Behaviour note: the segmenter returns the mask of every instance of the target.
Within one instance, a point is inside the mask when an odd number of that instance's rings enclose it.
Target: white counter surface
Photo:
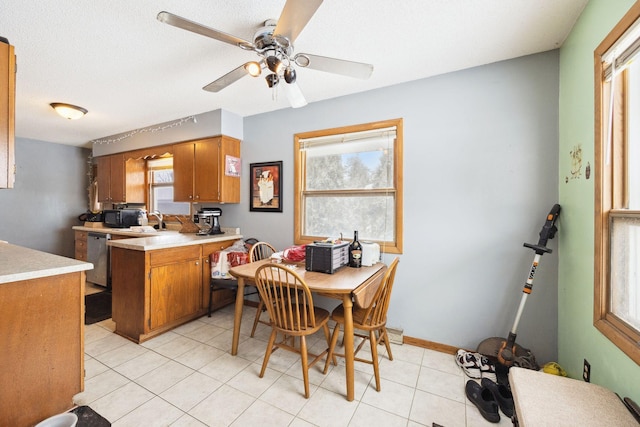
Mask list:
[[[148,251],[152,250],[203,244],[225,241],[230,241],[230,246],[234,240],[242,239],[242,234],[234,234],[228,233],[216,235],[211,235],[199,236],[193,233],[180,233],[167,231],[163,231],[152,237],[142,237],[127,239],[109,240],[107,244],[112,247],[116,247],[121,248],[140,251]]]
[[[73,259],[31,249],[6,243],[0,243],[0,284],[33,279],[83,271],[93,269],[93,264]]]
[[[178,234],[179,231],[168,230],[158,231],[156,230],[147,232],[139,231],[135,231],[130,228],[113,228],[101,226],[102,227],[95,227],[75,226],[71,228],[76,231],[84,231],[88,232],[101,233],[124,236],[138,237],[157,236],[163,234]]]

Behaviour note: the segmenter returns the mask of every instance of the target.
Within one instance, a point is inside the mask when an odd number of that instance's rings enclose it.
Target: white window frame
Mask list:
[[[295,177],[294,186],[294,217],[294,240],[296,244],[308,244],[318,240],[336,236],[317,236],[305,234],[304,226],[305,222],[305,197],[369,197],[377,195],[392,195],[394,199],[392,215],[394,219],[393,239],[382,241],[373,240],[380,244],[381,252],[392,253],[402,253],[403,247],[403,156],[403,119],[394,119],[385,121],[296,134],[294,138],[294,173]],[[393,169],[394,173],[392,187],[381,189],[366,188],[316,191],[308,190],[306,183],[306,160],[305,147],[309,144],[333,143],[338,138],[345,144],[357,141],[364,136],[371,135],[391,129],[395,130],[395,139],[393,143]],[[345,215],[363,215],[358,212],[345,212]],[[347,235],[344,239],[350,239],[353,235]],[[363,239],[362,233],[358,238]]]

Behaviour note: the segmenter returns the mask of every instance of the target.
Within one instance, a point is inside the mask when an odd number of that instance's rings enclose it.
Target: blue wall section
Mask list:
[[[223,224],[241,227],[243,235],[260,237],[282,248],[293,244],[293,139],[295,133],[397,118],[404,118],[404,250],[398,270],[389,316],[389,326],[404,328],[405,335],[473,350],[483,338],[506,335],[511,327],[534,253],[522,247],[524,241],[536,243],[547,212],[558,199],[558,51],[552,51],[308,105],[304,108],[284,110],[244,118],[243,168],[241,205],[223,205]],[[532,349],[540,362],[557,359],[557,254],[544,256],[518,331],[518,343]],[[284,161],[284,213],[248,212],[248,169],[250,163],[277,160]]]
[[[82,224],[76,218],[88,209],[88,167],[87,160],[92,151],[87,149],[21,138],[17,138],[15,146],[17,170],[15,188],[0,190],[0,239],[13,244],[69,257],[74,257],[74,238],[71,226]]]

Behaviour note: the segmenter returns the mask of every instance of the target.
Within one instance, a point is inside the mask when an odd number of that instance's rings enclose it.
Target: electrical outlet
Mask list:
[[[586,382],[590,382],[590,378],[591,368],[589,362],[585,359],[584,358],[583,373],[583,380]]]

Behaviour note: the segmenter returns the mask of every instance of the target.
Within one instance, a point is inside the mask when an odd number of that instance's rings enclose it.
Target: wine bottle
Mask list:
[[[354,238],[349,247],[349,263],[350,267],[359,268],[361,267],[362,255],[362,247],[358,239],[358,231],[354,231]]]

